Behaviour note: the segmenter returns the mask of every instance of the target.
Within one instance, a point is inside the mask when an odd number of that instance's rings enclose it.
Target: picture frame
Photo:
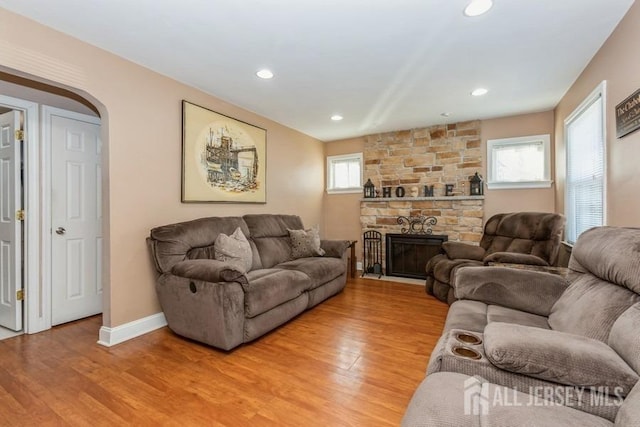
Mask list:
[[[619,139],[627,135],[640,129],[640,88],[632,94],[616,105],[615,109],[616,115],[616,138]]]
[[[195,104],[182,100],[182,182],[181,199],[183,203],[266,203],[266,130]]]

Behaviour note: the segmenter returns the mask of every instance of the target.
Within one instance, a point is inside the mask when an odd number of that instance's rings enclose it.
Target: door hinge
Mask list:
[[[20,221],[24,221],[25,217],[25,211],[23,210],[20,210],[16,211],[16,220]]]
[[[16,297],[17,301],[23,301],[24,299],[24,290],[18,290],[16,293]]]
[[[19,141],[22,141],[24,138],[24,131],[22,130],[15,130],[15,139]]]

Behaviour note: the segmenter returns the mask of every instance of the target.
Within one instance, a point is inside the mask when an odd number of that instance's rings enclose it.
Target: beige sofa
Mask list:
[[[159,274],[156,290],[170,329],[180,335],[221,349],[228,350],[257,338],[279,326],[342,290],[346,283],[348,241],[318,241],[319,248],[313,248],[314,253],[305,253],[305,249],[294,245],[299,235],[309,237],[312,233],[306,233],[299,216],[262,214],[239,217],[211,217],[153,228],[148,239],[154,265]],[[227,239],[236,234],[244,236],[249,250],[248,258],[237,262],[232,259],[220,260],[220,237]]]

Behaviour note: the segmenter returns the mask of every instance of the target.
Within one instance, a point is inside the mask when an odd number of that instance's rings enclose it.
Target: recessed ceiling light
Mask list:
[[[270,79],[274,77],[274,76],[273,72],[267,69],[262,69],[258,71],[257,70],[256,75],[259,77],[263,79]]]
[[[484,88],[478,88],[474,90],[471,93],[472,96],[480,96],[484,95],[488,93],[488,90]]]
[[[481,15],[487,12],[493,5],[493,0],[472,0],[467,6],[464,10],[464,14],[469,17],[473,17]]]
[[[332,116],[331,115],[331,120],[335,121],[339,121],[343,120],[343,116],[336,114]]]

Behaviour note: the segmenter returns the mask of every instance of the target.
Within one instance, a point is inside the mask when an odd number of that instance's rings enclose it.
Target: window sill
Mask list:
[[[364,189],[360,188],[352,188],[350,189],[328,189],[326,190],[327,194],[354,194],[358,193],[362,194]]]
[[[487,183],[487,188],[491,190],[510,189],[528,189],[549,188],[553,185],[553,181],[537,181],[533,182],[499,182]]]

